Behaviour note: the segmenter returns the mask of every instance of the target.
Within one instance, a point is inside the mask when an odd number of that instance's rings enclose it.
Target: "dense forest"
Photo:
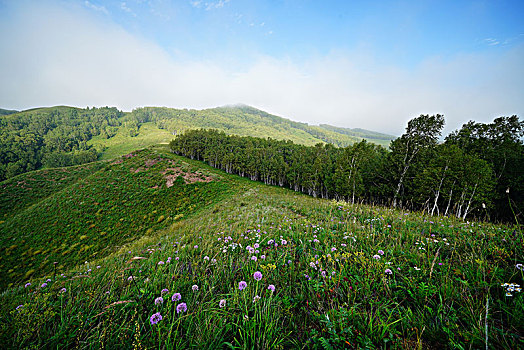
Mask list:
[[[173,152],[195,159],[202,160],[217,168],[269,184],[288,187],[317,197],[343,199],[353,202],[360,201],[420,210],[439,215],[454,215],[464,219],[473,215],[479,218],[514,221],[521,218],[524,205],[524,123],[515,116],[498,118],[489,124],[470,122],[446,137],[444,142],[438,142],[445,122],[442,115],[422,115],[409,121],[405,133],[391,143],[389,151],[364,140],[351,146],[338,148],[330,144],[318,144],[314,146],[299,145],[289,141],[282,141],[265,138],[230,136],[215,130],[191,130],[179,136],[169,144]]]
[[[68,107],[36,109],[5,115],[0,119],[0,181],[22,173],[38,169],[43,166],[50,167],[57,167],[81,164],[97,160],[97,152],[86,144],[93,136],[104,135],[108,138],[113,135],[121,124],[120,118],[124,115],[115,108],[105,108],[80,109]]]
[[[333,128],[328,125],[312,126],[272,115],[251,107],[241,105],[200,110],[177,109],[158,107],[137,108],[131,112],[124,112],[109,107],[85,109],[62,106],[58,107],[32,109],[20,112],[0,109],[0,181],[10,178],[19,174],[45,167],[58,167],[76,165],[94,161],[103,151],[104,140],[110,140],[118,133],[128,140],[137,136],[142,125],[149,123],[174,135],[194,128],[211,128],[221,130],[229,134],[265,137],[269,135],[275,139],[289,139],[299,144],[313,145],[319,142],[332,143],[339,146],[347,146],[363,139],[380,144],[387,145],[394,137],[389,135],[358,129]],[[90,141],[97,137],[97,149]]]

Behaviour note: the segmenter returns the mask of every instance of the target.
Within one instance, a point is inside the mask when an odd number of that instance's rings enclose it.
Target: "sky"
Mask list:
[[[0,0],[0,108],[19,110],[43,106],[65,105],[82,107],[113,106],[125,111],[144,106],[163,106],[177,108],[204,108],[243,103],[286,118],[313,124],[325,123],[341,127],[362,128],[397,135],[402,134],[408,120],[422,114],[443,114],[446,119],[445,133],[455,130],[468,121],[489,122],[498,116],[524,115],[524,1],[445,1],[329,1],[287,0],[275,1],[235,0],[68,0]]]

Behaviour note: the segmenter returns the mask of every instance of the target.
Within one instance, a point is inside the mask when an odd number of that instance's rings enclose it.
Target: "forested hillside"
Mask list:
[[[253,136],[293,141],[300,144],[313,145],[319,142],[332,143],[339,146],[346,146],[364,139],[386,145],[394,138],[388,135],[359,131],[355,133],[349,129],[338,128],[334,131],[324,126],[311,126],[272,115],[248,106],[239,106],[225,107],[202,110],[193,110],[152,107],[140,108],[128,113],[109,107],[85,109],[61,106],[57,107],[32,109],[21,112],[0,110],[0,181],[30,171],[46,167],[58,167],[82,164],[99,159],[108,159],[123,155],[137,149],[164,142],[169,142],[173,135],[190,129],[211,128],[221,130],[231,135]]]
[[[402,136],[391,143],[390,152],[379,146],[363,141],[344,148],[337,148],[330,144],[318,144],[314,146],[305,146],[286,141],[248,137],[229,136],[214,130],[189,131],[173,140],[170,147],[175,153],[205,161],[217,168],[269,184],[283,186],[315,196],[371,203],[378,203],[425,211],[431,214],[454,215],[464,219],[471,215],[485,219],[497,219],[510,221],[521,220],[524,208],[524,146],[521,139],[524,134],[524,124],[516,116],[496,118],[493,123],[485,124],[471,122],[449,135],[443,143],[438,142],[444,123],[444,117],[423,115],[411,120]]]

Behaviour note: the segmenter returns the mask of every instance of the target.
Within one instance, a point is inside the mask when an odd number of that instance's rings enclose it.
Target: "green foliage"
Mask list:
[[[95,151],[88,150],[87,141],[93,137],[105,133],[112,132],[113,128],[118,127],[123,113],[114,108],[94,108],[86,110],[69,107],[53,107],[36,109],[0,116],[0,181],[22,173],[38,169],[43,165],[54,166],[74,165],[93,161],[96,155]]]

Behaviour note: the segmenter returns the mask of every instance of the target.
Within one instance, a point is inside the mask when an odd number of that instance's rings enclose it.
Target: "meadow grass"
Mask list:
[[[434,217],[391,209],[316,199],[281,188],[264,185],[208,168],[200,162],[200,169],[220,177],[234,195],[225,195],[204,205],[196,214],[186,216],[145,236],[138,235],[114,253],[101,259],[90,259],[79,266],[66,265],[56,276],[52,274],[4,290],[0,307],[0,341],[5,347],[28,348],[126,348],[273,349],[286,348],[353,349],[376,348],[396,349],[491,348],[515,349],[524,347],[524,302],[520,288],[523,278],[523,239],[521,229],[476,222],[465,222],[452,218]]]
[[[109,160],[129,153],[135,150],[145,148],[163,143],[169,143],[174,137],[171,133],[166,130],[160,129],[152,122],[142,123],[136,136],[132,137],[129,134],[129,129],[125,127],[119,128],[117,134],[110,138],[106,139],[100,136],[96,136],[89,140],[88,144],[101,152],[99,160]]]
[[[134,152],[115,161],[92,165],[90,173],[82,167],[64,168],[76,181],[67,178],[64,172],[53,170],[30,173],[26,177],[31,179],[45,173],[49,183],[63,181],[69,185],[53,187],[56,191],[46,197],[42,195],[29,200],[31,189],[26,187],[23,194],[16,196],[17,192],[8,191],[14,186],[7,186],[4,198],[21,198],[26,203],[0,223],[0,240],[2,253],[0,267],[4,272],[0,278],[0,288],[23,282],[29,278],[60,271],[73,264],[109,255],[124,244],[151,233],[196,212],[231,192],[229,180],[200,169],[183,158],[167,153],[164,147]],[[213,182],[195,181],[205,179],[207,174],[213,177]],[[49,189],[34,192],[48,194]],[[193,183],[187,183],[183,176],[187,176]],[[172,177],[168,186],[166,177]],[[16,180],[10,184],[20,182]]]

